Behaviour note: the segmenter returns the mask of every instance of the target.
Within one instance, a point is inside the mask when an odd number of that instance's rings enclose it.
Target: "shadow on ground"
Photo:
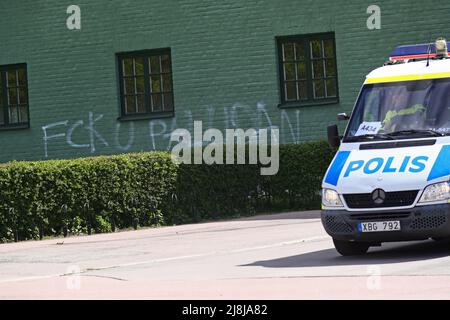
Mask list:
[[[389,264],[427,260],[450,256],[450,240],[440,241],[437,242],[430,240],[421,242],[407,243],[395,243],[385,244],[381,247],[377,247],[371,248],[367,254],[362,256],[348,257],[342,257],[336,252],[334,248],[301,254],[292,256],[269,260],[256,261],[250,264],[240,266],[260,266],[270,268],[291,268],[339,266],[383,264]]]

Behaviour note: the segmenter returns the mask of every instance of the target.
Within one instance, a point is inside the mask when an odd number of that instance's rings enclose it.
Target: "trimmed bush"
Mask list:
[[[274,176],[260,176],[260,165],[178,165],[172,162],[169,152],[151,152],[70,160],[56,160],[37,162],[16,162],[0,165],[0,241],[22,240],[70,234],[102,233],[130,227],[167,225],[235,217],[276,210],[315,209],[320,207],[320,186],[323,175],[334,154],[325,142],[310,142],[305,144],[280,146],[280,165],[278,174]]]
[[[123,228],[131,227],[137,219],[140,225],[153,225],[162,223],[159,209],[162,205],[162,201],[171,193],[176,181],[177,166],[173,164],[169,154],[158,152],[71,160],[59,160],[39,162],[14,162],[0,167],[0,240],[13,240],[34,239],[47,235],[59,235],[67,232],[75,234],[94,232],[110,232],[114,227]]]
[[[334,151],[330,149],[327,143],[322,141],[291,145],[280,145],[280,162],[278,174],[271,176],[260,176],[260,165],[181,165],[177,179],[176,192],[178,203],[170,209],[181,222],[198,221],[228,217],[237,217],[241,215],[249,215],[259,212],[268,212],[276,210],[320,209],[320,192],[323,176],[334,155]]]

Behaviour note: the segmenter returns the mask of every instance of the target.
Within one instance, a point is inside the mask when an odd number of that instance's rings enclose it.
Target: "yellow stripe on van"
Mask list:
[[[415,80],[436,79],[437,78],[450,78],[450,72],[441,72],[443,73],[423,74],[411,75],[391,76],[385,77],[371,78],[367,78],[365,82],[365,84],[385,83],[390,82],[412,81]]]

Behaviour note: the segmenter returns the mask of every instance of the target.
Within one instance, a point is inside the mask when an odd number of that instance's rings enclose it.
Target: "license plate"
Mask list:
[[[380,232],[393,231],[397,231],[401,230],[400,221],[383,221],[379,222],[363,222],[358,224],[358,231],[361,232]]]

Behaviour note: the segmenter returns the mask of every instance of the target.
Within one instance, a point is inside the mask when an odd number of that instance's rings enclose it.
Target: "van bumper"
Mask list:
[[[323,225],[327,233],[332,237],[338,240],[357,241],[375,243],[398,241],[423,240],[430,238],[441,238],[450,237],[450,204],[441,204],[437,205],[419,206],[412,209],[381,211],[366,211],[326,210],[322,210],[321,216]],[[400,221],[401,231],[374,232],[366,233],[359,232],[357,227],[360,222],[372,222],[375,221]]]

